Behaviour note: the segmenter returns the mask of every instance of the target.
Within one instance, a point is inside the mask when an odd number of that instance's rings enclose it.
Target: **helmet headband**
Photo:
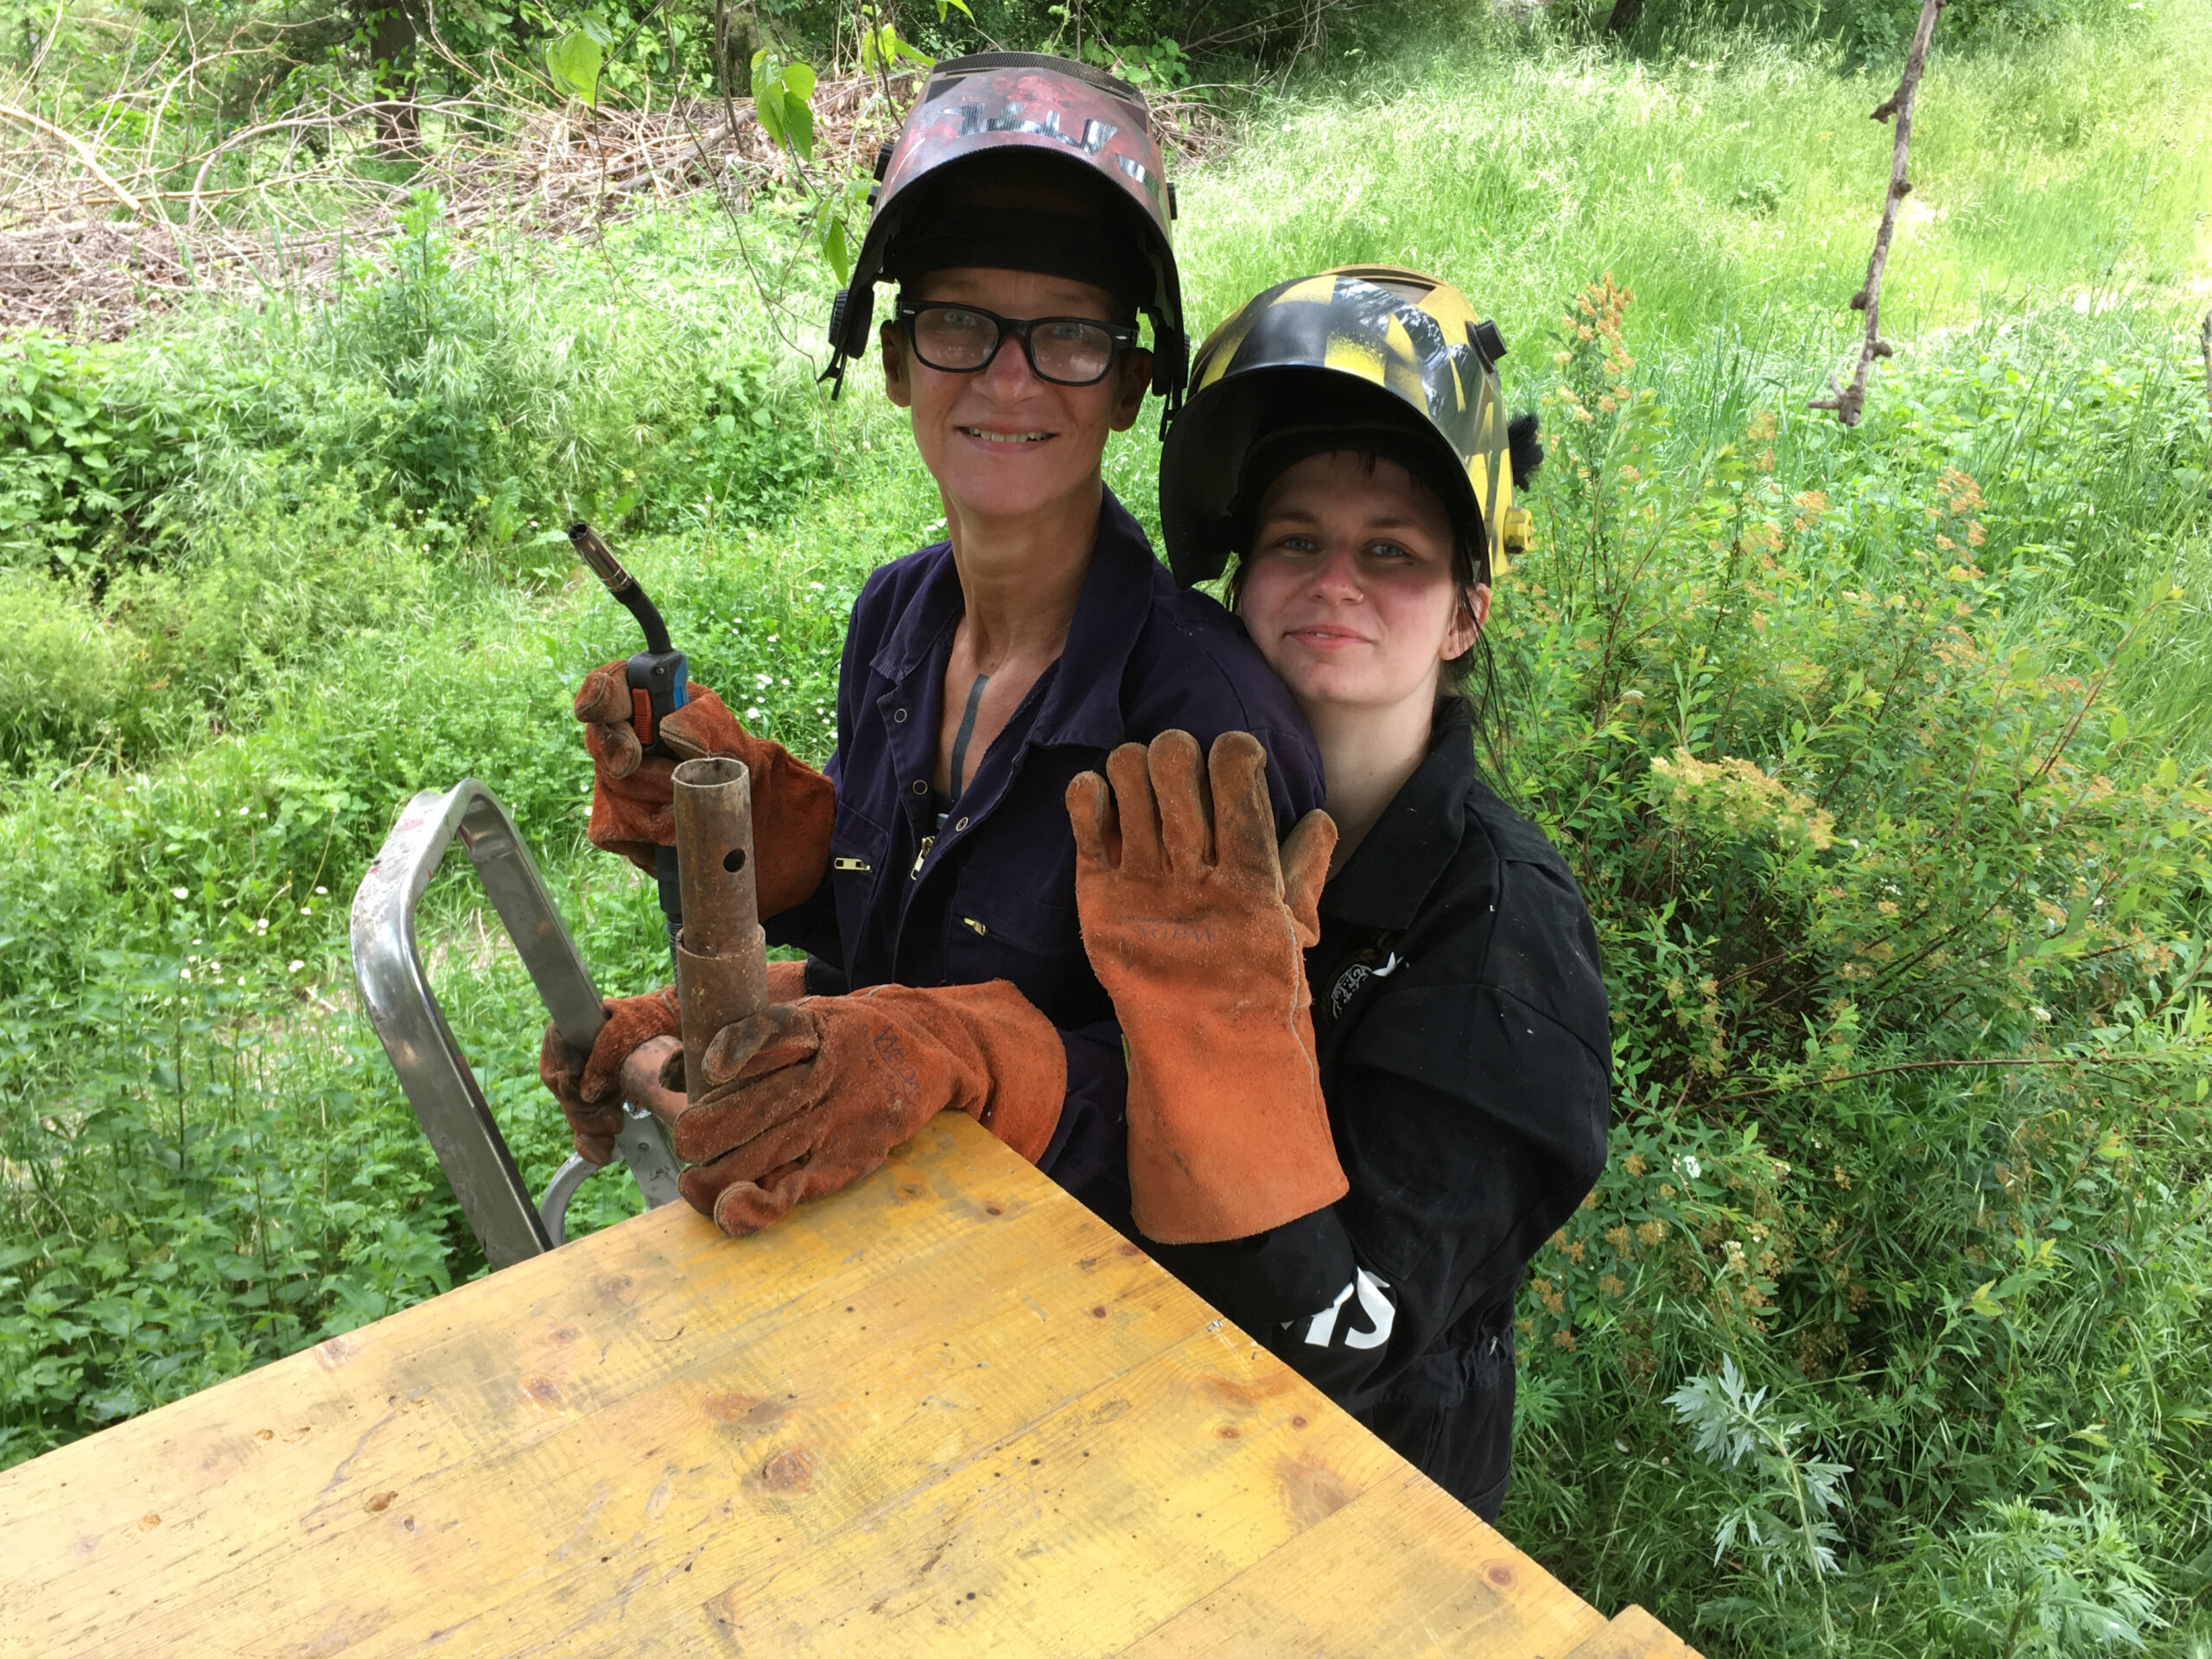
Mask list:
[[[1122,225],[1052,212],[958,204],[927,214],[896,238],[887,251],[884,270],[905,286],[937,270],[966,267],[1000,269],[1055,276],[1102,288],[1132,315],[1150,301],[1153,281],[1150,265]]]

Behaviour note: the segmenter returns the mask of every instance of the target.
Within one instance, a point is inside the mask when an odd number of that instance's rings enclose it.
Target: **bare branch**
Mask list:
[[[1874,121],[1896,120],[1891,177],[1870,259],[1866,281],[1849,303],[1865,314],[1865,328],[1855,370],[1848,387],[1832,380],[1833,396],[1810,402],[1811,410],[1834,410],[1841,424],[1855,427],[1862,416],[1870,371],[1875,360],[1894,355],[1894,346],[1879,337],[1878,314],[1881,287],[1901,202],[1912,188],[1907,175],[1913,110],[1932,35],[1947,0],[1925,0],[1897,92],[1870,114]]]
[[[0,114],[59,139],[70,147],[85,167],[118,200],[135,214],[143,214],[143,207],[102,165],[90,144],[33,112],[0,103]]]

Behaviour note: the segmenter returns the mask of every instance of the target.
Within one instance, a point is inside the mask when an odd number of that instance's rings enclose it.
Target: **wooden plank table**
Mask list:
[[[645,1215],[0,1474],[0,1654],[127,1656],[925,1654],[1325,1655],[1684,1656],[1688,1650],[1637,1609],[1609,1624],[1124,1241],[963,1116],[944,1115],[873,1178],[749,1241],[730,1242],[681,1205]]]

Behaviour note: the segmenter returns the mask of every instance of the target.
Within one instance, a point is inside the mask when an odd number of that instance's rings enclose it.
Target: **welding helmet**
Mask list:
[[[1509,423],[1497,365],[1507,347],[1494,323],[1478,319],[1463,294],[1438,279],[1397,267],[1345,267],[1274,285],[1252,299],[1205,341],[1194,360],[1189,398],[1166,435],[1160,472],[1160,521],[1173,575],[1183,586],[1216,577],[1250,531],[1262,493],[1289,466],[1316,453],[1350,448],[1381,454],[1405,466],[1442,499],[1481,582],[1488,582],[1526,539],[1528,515],[1512,505],[1517,470],[1524,482],[1541,457],[1533,417]]]
[[[1175,206],[1144,99],[1136,88],[1094,67],[1065,58],[1027,53],[989,53],[944,60],[934,66],[899,137],[880,151],[869,198],[874,208],[848,283],[834,302],[829,332],[833,359],[824,377],[842,381],[844,364],[866,352],[872,322],[874,284],[881,279],[906,280],[951,264],[988,266],[1060,276],[1105,288],[1152,321],[1154,390],[1175,407],[1188,360],[1179,283],[1169,234]],[[1015,155],[1045,158],[1084,195],[1103,204],[1103,215],[1084,216],[975,205],[950,188]]]

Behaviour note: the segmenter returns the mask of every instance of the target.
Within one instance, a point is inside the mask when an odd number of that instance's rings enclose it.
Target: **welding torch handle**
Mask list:
[[[677,759],[659,735],[659,722],[689,702],[687,662],[683,653],[672,647],[666,625],[650,597],[585,521],[571,524],[567,533],[576,552],[601,579],[609,592],[630,611],[645,632],[647,649],[628,658],[625,675],[632,696],[634,728],[646,754]],[[656,849],[656,883],[672,950],[682,924],[682,893],[676,848],[665,845]]]
[[[655,849],[657,894],[665,918],[667,935],[671,954],[675,950],[683,923],[682,891],[677,849],[672,846],[659,846]]]

